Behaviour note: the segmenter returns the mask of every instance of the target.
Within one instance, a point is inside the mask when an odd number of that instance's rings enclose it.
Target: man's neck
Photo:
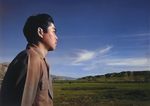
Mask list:
[[[48,51],[43,44],[44,43],[39,42],[38,41],[36,45],[38,46],[42,53],[44,57],[45,57]]]

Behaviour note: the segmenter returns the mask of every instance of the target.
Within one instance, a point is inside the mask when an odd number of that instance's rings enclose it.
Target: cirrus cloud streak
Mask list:
[[[108,52],[112,47],[113,46],[106,45],[108,46],[104,49],[96,51],[92,51],[84,50],[79,49],[77,53],[76,51],[76,54],[77,56],[71,59],[73,59],[72,65],[81,65],[81,62],[86,62],[96,58],[100,56],[101,54],[101,56]]]

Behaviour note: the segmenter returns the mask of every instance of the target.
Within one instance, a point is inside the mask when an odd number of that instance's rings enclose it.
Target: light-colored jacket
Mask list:
[[[49,74],[49,67],[48,63],[46,59],[41,52],[37,46],[33,44],[29,44],[31,45],[28,45],[26,50],[22,51],[11,63],[9,66],[8,70],[4,78],[1,89],[1,106],[45,106],[53,106],[53,95],[52,82],[51,78]]]

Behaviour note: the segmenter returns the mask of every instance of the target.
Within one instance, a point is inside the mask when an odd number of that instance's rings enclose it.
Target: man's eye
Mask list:
[[[56,33],[57,31],[55,28],[54,32]]]

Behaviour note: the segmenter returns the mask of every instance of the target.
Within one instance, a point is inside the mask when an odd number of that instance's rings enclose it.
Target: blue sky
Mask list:
[[[50,64],[51,68],[51,74],[56,75],[73,77],[77,78],[92,75],[102,75],[108,73],[118,72],[125,71],[135,71],[150,70],[150,31],[149,27],[150,23],[150,6],[149,8],[150,0],[52,0],[1,0],[0,3],[0,63],[7,62],[11,62],[16,55],[21,51],[25,49],[27,42],[24,36],[22,30],[25,22],[28,17],[34,14],[41,13],[45,13],[49,14],[53,17],[55,26],[57,30],[58,41],[57,45],[56,50],[47,54],[47,58]]]

